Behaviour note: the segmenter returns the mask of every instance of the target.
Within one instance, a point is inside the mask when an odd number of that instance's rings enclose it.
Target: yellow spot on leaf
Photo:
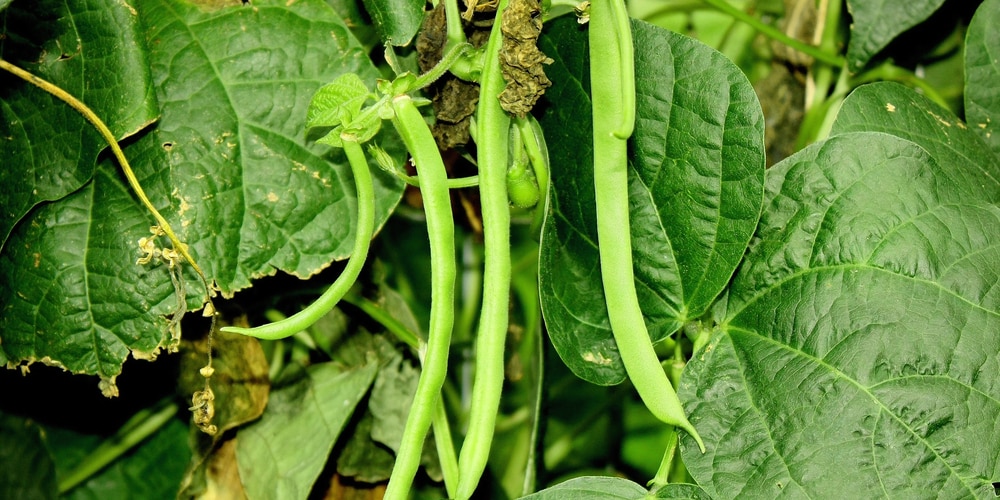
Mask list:
[[[584,361],[595,364],[602,365],[606,366],[612,363],[611,359],[605,357],[600,353],[588,352],[583,355]]]
[[[267,197],[268,201],[272,202],[276,202],[280,199],[279,198],[277,194],[273,192],[268,192]]]
[[[890,103],[886,103],[886,110],[889,112],[894,112],[896,111],[896,107],[892,104]]]

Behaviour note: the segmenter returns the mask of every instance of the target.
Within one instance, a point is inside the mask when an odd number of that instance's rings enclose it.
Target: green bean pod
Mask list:
[[[356,281],[366,261],[370,243],[374,233],[375,219],[374,188],[368,164],[361,146],[356,142],[344,139],[343,146],[351,167],[356,184],[358,205],[358,220],[352,252],[344,270],[332,285],[318,298],[303,310],[282,320],[253,328],[246,328],[229,326],[221,328],[221,331],[241,334],[267,340],[274,340],[286,338],[308,328],[334,308]]]
[[[691,423],[687,419],[679,399],[665,373],[652,345],[639,304],[635,287],[630,234],[627,163],[627,138],[632,132],[635,108],[634,73],[631,32],[623,0],[594,0],[591,4],[589,28],[590,70],[593,114],[594,168],[599,252],[602,276],[611,327],[627,374],[647,408],[661,421],[682,428],[694,438],[703,452],[704,444]]]
[[[508,327],[508,314],[511,273],[510,248],[510,212],[506,180],[508,150],[507,146],[510,118],[501,107],[497,97],[505,87],[499,63],[499,53],[501,46],[500,21],[494,23],[487,47],[476,120],[479,175],[485,252],[483,285],[484,294],[476,346],[476,364],[468,430],[459,455],[460,478],[457,498],[464,499],[471,497],[486,466],[493,438],[504,376],[504,344]],[[507,0],[500,0],[497,19],[507,6]]]
[[[411,155],[417,168],[430,242],[431,268],[431,308],[427,343],[421,353],[422,370],[404,430],[402,440],[385,494],[386,499],[405,499],[415,476],[424,442],[440,397],[440,392],[446,375],[449,350],[454,320],[456,265],[454,237],[454,223],[445,167],[430,130],[411,98],[404,94],[392,98],[393,123]]]

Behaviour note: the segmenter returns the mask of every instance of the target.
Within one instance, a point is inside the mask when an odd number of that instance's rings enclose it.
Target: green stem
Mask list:
[[[423,88],[431,84],[446,73],[468,50],[472,49],[471,45],[463,42],[450,47],[445,53],[441,61],[425,73],[421,75],[415,80],[413,88],[406,91],[408,92]]]
[[[115,435],[105,440],[64,477],[60,478],[58,485],[59,494],[64,494],[80,484],[120,457],[133,447],[147,438],[163,427],[175,416],[179,409],[177,404],[172,402],[172,398],[166,398],[152,407],[140,411],[130,418]]]
[[[448,497],[453,499],[456,495],[458,480],[460,473],[450,428],[450,424],[447,416],[446,407],[443,397],[439,397],[437,403],[432,423],[433,434]]]
[[[484,294],[476,347],[476,366],[468,429],[459,457],[461,472],[457,498],[466,499],[473,495],[488,461],[504,378],[504,344],[508,327],[508,313],[511,273],[510,240],[510,212],[506,182],[509,130],[509,117],[502,108],[497,97],[505,86],[499,63],[499,54],[502,42],[499,22],[495,22],[487,46],[477,114],[477,141],[484,244]],[[497,19],[507,6],[507,0],[499,0]]]
[[[838,55],[829,53],[816,47],[789,36],[778,29],[764,23],[757,18],[729,4],[727,0],[703,0],[709,5],[749,25],[762,34],[826,64],[838,67],[843,67],[845,63],[844,59]]]
[[[105,123],[87,106],[61,88],[0,58],[0,68],[9,72],[47,92],[72,107],[94,126],[111,149],[121,168],[131,188],[144,207],[150,212],[170,241],[174,249],[188,262],[199,277],[205,289],[207,303],[211,304],[212,293],[207,276],[189,253],[187,245],[180,241],[165,218],[161,215],[148,198],[130,166],[116,139]],[[211,309],[214,315],[214,305]]]
[[[306,329],[332,310],[350,289],[357,279],[366,261],[370,243],[374,232],[374,188],[368,164],[361,146],[356,142],[344,140],[344,149],[352,169],[357,189],[358,219],[354,244],[351,255],[342,273],[336,280],[318,299],[301,311],[283,320],[253,328],[223,327],[222,331],[242,334],[262,339],[271,340],[286,338]]]
[[[632,47],[631,31],[621,31],[615,17],[623,11],[611,5],[625,0],[601,0],[591,4],[591,15],[589,31],[594,142],[594,173],[600,265],[611,328],[627,373],[644,403],[655,416],[666,423],[684,428],[697,442],[703,452],[704,446],[700,437],[685,416],[683,408],[658,359],[650,339],[638,301],[634,278],[629,219],[627,156],[627,141],[617,136],[623,122],[630,114],[622,108],[635,100],[635,96],[623,95],[632,86],[622,82],[634,78],[634,68],[623,68],[620,46]]]
[[[410,97],[404,94],[390,100],[394,113],[393,123],[413,158],[419,175],[423,181],[421,189],[430,242],[431,266],[431,309],[427,343],[421,357],[423,368],[404,430],[402,440],[385,495],[387,499],[405,499],[417,470],[424,441],[439,399],[447,368],[450,343],[454,321],[456,265],[454,238],[454,225],[450,195],[446,185],[447,173],[441,157],[429,128]]]
[[[359,308],[371,318],[384,327],[398,339],[415,349],[419,349],[419,343],[418,336],[382,307],[354,292],[349,292],[343,298],[344,301]]]
[[[525,118],[514,117],[514,123],[520,135],[530,163],[534,171],[539,193],[539,204],[535,209],[530,228],[530,232],[537,241],[540,234],[541,226],[544,221],[549,182],[549,156],[543,132],[536,119],[530,115]]]
[[[654,478],[650,480],[647,484],[651,491],[654,491],[670,482],[670,474],[673,469],[673,464],[675,456],[678,437],[677,432],[670,432],[668,435],[668,441],[659,467]]]

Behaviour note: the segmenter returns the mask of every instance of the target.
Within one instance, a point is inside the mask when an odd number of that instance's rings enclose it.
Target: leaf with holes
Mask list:
[[[252,279],[282,271],[305,278],[350,255],[357,208],[354,182],[345,158],[305,139],[305,124],[310,98],[317,89],[344,73],[357,72],[373,87],[377,73],[366,54],[334,11],[320,0],[254,2],[252,7],[236,6],[207,11],[180,0],[142,0],[135,5],[150,49],[147,55],[162,117],[157,126],[130,143],[124,152],[154,204],[166,217],[217,288],[226,296],[250,285]],[[16,286],[0,288],[0,363],[15,364],[42,361],[80,372],[101,375],[106,393],[114,394],[114,380],[126,356],[150,357],[170,341],[165,333],[166,316],[175,310],[177,301],[166,266],[136,266],[138,238],[148,236],[152,218],[138,205],[112,162],[104,161],[91,182],[68,197],[38,209],[18,225],[0,257],[0,278]],[[400,199],[403,184],[375,169],[377,221],[381,225]],[[200,307],[202,291],[188,265],[184,269],[189,309]],[[379,143],[400,157],[398,142],[387,136]]]

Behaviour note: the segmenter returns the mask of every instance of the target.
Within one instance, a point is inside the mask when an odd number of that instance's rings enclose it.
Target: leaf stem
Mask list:
[[[448,418],[443,397],[439,396],[437,402],[433,419],[432,426],[435,443],[448,497],[452,498],[456,497],[458,480],[460,472]]]
[[[508,328],[508,314],[511,274],[510,239],[510,210],[506,184],[508,160],[509,117],[502,108],[497,97],[503,90],[505,84],[500,67],[499,55],[502,43],[501,24],[498,20],[493,27],[487,45],[477,115],[477,141],[484,244],[484,294],[476,345],[476,360],[474,388],[470,405],[469,426],[459,457],[461,473],[457,498],[466,499],[473,495],[488,461],[504,378],[504,344]],[[497,10],[497,20],[507,7],[507,0],[500,0]]]
[[[352,291],[344,296],[342,300],[360,309],[370,317],[385,328],[403,342],[415,349],[419,349],[419,342],[417,334],[409,329],[382,307]]]
[[[360,145],[344,138],[343,146],[351,166],[357,188],[358,214],[354,245],[345,269],[332,285],[314,302],[301,311],[282,320],[253,328],[223,327],[222,331],[241,334],[267,340],[275,340],[289,337],[308,328],[335,307],[356,281],[364,265],[374,231],[374,188],[367,161]]]
[[[104,440],[72,470],[58,481],[58,490],[60,494],[65,494],[119,458],[129,450],[163,427],[175,416],[179,409],[178,405],[172,402],[172,398],[165,398],[152,407],[144,409],[138,412],[123,425],[114,436]]]
[[[845,66],[845,60],[838,55],[829,53],[819,48],[796,39],[784,33],[780,30],[764,23],[757,18],[729,4],[727,0],[703,0],[709,5],[749,25],[762,34],[826,64],[837,67]]]

